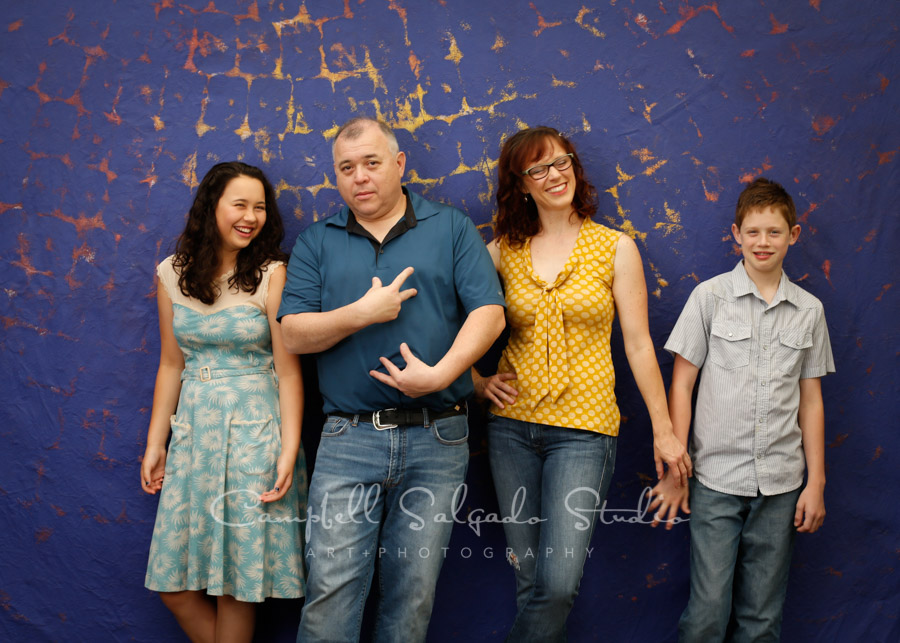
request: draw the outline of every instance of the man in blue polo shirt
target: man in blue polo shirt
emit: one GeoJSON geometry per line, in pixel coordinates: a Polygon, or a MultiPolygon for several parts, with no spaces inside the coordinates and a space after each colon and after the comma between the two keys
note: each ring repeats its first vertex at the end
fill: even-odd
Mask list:
{"type": "Polygon", "coordinates": [[[347,205],[335,215],[309,226],[298,238],[288,268],[279,315],[286,347],[294,353],[316,353],[326,419],[309,492],[307,595],[297,641],[358,641],[365,600],[378,559],[380,592],[373,637],[375,641],[424,641],[432,608],[435,586],[450,536],[454,494],[464,481],[468,461],[466,399],[474,391],[468,370],[500,334],[504,325],[503,297],[494,267],[480,235],[469,218],[457,209],[426,200],[401,188],[406,159],[391,129],[379,121],[358,117],[341,126],[334,139],[333,150],[338,190],[347,205]]]}

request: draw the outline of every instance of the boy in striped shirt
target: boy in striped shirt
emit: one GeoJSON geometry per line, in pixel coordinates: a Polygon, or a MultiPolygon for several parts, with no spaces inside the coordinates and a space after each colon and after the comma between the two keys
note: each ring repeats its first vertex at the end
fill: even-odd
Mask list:
{"type": "Polygon", "coordinates": [[[744,256],[734,269],[696,286],[664,347],[676,356],[668,406],[676,435],[687,444],[692,416],[691,400],[698,374],[700,379],[690,449],[695,471],[688,487],[677,487],[668,475],[654,488],[651,510],[657,510],[656,520],[672,520],[680,509],[691,514],[691,589],[689,603],[679,622],[679,641],[778,640],[795,532],[814,533],[824,521],[824,414],[820,378],[835,369],[821,301],[788,280],[782,268],[785,255],[800,233],[793,201],[781,185],[758,177],[739,196],[732,233],[744,256]]]}

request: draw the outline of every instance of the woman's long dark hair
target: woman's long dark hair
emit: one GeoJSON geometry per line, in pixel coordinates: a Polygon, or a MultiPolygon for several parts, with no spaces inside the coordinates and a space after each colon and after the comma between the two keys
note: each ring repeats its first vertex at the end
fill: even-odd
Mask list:
{"type": "Polygon", "coordinates": [[[527,177],[521,173],[541,157],[555,140],[566,152],[573,154],[573,168],[576,184],[572,205],[575,212],[582,219],[591,217],[596,211],[596,191],[592,184],[585,179],[583,167],[573,145],[555,129],[550,127],[535,127],[519,131],[504,143],[498,163],[498,186],[497,197],[498,213],[494,225],[494,239],[505,238],[510,245],[517,246],[540,231],[541,227],[536,206],[532,198],[526,199],[522,187],[527,177]]]}
{"type": "Polygon", "coordinates": [[[272,260],[287,260],[287,255],[279,248],[284,236],[284,227],[277,204],[273,187],[259,168],[235,161],[216,164],[210,169],[201,181],[189,213],[186,225],[176,244],[174,265],[179,274],[179,286],[183,294],[210,306],[221,293],[216,284],[216,272],[219,265],[218,252],[221,242],[215,215],[217,205],[230,181],[240,176],[246,176],[260,181],[264,188],[266,211],[266,221],[259,233],[246,248],[239,251],[234,272],[228,281],[229,288],[236,286],[243,291],[254,294],[262,280],[264,267],[272,260]]]}

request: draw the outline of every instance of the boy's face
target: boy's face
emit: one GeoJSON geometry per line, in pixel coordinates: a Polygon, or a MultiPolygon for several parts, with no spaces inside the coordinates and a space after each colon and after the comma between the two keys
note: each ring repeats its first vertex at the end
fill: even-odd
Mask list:
{"type": "Polygon", "coordinates": [[[741,247],[745,269],[751,277],[770,275],[780,275],[784,258],[790,245],[795,243],[800,233],[800,225],[789,228],[786,220],[780,212],[769,207],[762,210],[753,210],[746,215],[740,228],[733,224],[732,231],[735,240],[741,247]]]}

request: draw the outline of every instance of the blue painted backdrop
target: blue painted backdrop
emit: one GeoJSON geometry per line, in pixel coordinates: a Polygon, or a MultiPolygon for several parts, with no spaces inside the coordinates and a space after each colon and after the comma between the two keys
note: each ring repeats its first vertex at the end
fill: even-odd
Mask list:
{"type": "MultiPolygon", "coordinates": [[[[263,166],[276,185],[291,244],[298,231],[337,206],[328,139],[341,122],[357,114],[379,115],[398,130],[411,189],[465,209],[489,238],[497,157],[502,139],[525,125],[550,124],[572,137],[600,194],[600,220],[634,236],[645,260],[653,338],[661,346],[696,281],[732,268],[737,256],[728,228],[742,184],[761,173],[783,183],[794,194],[804,232],[786,259],[786,272],[825,303],[838,372],[823,381],[826,402],[827,520],[819,534],[798,537],[785,613],[785,641],[900,639],[899,513],[893,495],[897,485],[897,275],[900,60],[900,3],[835,0],[729,2],[434,0],[158,0],[34,0],[5,4],[0,33],[0,258],[0,391],[0,638],[7,640],[176,640],[178,628],[156,597],[141,586],[157,499],[140,493],[138,477],[159,350],[152,270],[171,251],[200,176],[216,161],[237,158],[263,166]]],[[[625,418],[606,521],[598,530],[570,625],[572,641],[670,639],[687,595],[687,525],[668,533],[614,520],[633,516],[653,472],[649,424],[617,341],[618,391],[625,418]]],[[[457,526],[441,577],[431,640],[500,640],[513,616],[513,582],[498,525],[457,526]]],[[[466,510],[495,510],[481,433],[475,428],[466,510]]],[[[300,603],[272,601],[261,612],[259,640],[291,640],[300,603]]],[[[318,428],[312,419],[305,429],[312,448],[318,428]]],[[[672,360],[659,354],[667,378],[672,360]]]]}

